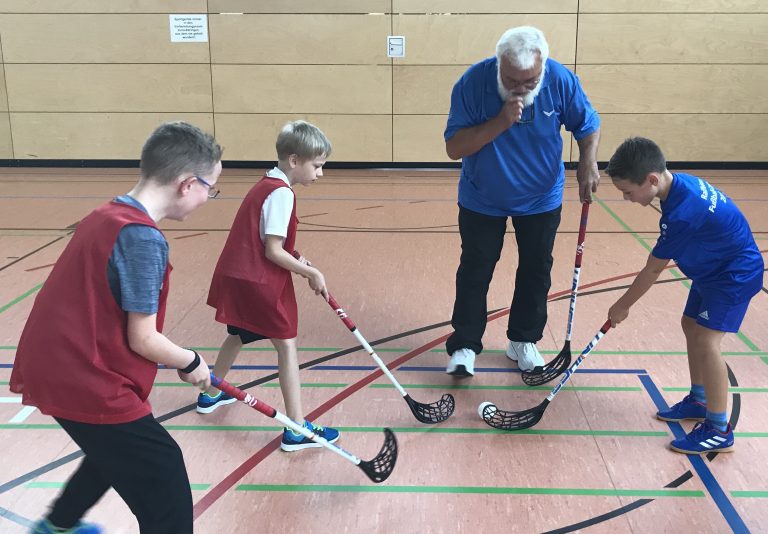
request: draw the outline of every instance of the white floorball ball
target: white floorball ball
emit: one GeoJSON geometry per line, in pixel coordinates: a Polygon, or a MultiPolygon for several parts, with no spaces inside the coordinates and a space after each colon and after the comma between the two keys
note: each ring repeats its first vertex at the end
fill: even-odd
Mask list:
{"type": "Polygon", "coordinates": [[[496,414],[495,413],[497,408],[496,405],[491,402],[488,401],[481,403],[478,408],[478,413],[482,419],[484,410],[487,406],[491,407],[488,411],[490,415],[496,414]]]}

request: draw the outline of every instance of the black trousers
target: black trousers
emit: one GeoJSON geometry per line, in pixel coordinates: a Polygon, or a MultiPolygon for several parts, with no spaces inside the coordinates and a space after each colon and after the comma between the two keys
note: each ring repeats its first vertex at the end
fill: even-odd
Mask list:
{"type": "MultiPolygon", "coordinates": [[[[506,227],[507,217],[488,216],[467,209],[459,205],[459,226],[462,249],[460,263],[456,277],[456,296],[452,318],[453,333],[445,343],[448,354],[462,348],[468,348],[478,354],[483,350],[482,339],[487,323],[487,295],[490,283],[503,246],[506,227]]],[[[561,206],[554,210],[535,215],[511,217],[518,249],[518,265],[516,274],[514,295],[511,304],[506,337],[512,341],[535,342],[541,339],[547,319],[547,295],[551,285],[552,252],[561,214],[561,206]]]]}
{"type": "Polygon", "coordinates": [[[193,532],[192,499],[190,485],[180,447],[151,414],[137,420],[121,424],[88,424],[57,418],[58,422],[85,454],[84,459],[52,506],[47,519],[59,528],[71,528],[97,503],[110,487],[114,488],[137,517],[141,534],[187,534],[193,532]]]}

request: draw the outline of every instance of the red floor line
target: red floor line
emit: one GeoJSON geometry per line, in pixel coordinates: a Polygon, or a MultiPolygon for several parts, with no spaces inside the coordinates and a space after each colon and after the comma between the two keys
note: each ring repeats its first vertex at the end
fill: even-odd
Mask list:
{"type": "MultiPolygon", "coordinates": [[[[281,437],[277,437],[248,459],[223,480],[213,488],[196,503],[194,507],[193,518],[197,519],[203,513],[238,481],[274,451],[278,449],[281,437]]],[[[342,401],[383,375],[383,371],[378,369],[371,374],[346,388],[307,415],[308,419],[312,420],[324,414],[342,401]]],[[[407,361],[443,342],[448,338],[448,333],[404,355],[390,363],[387,367],[393,369],[401,365],[407,361]]]]}
{"type": "MultiPolygon", "coordinates": [[[[279,448],[280,437],[277,437],[245,461],[214,487],[195,504],[193,516],[195,520],[200,516],[243,477],[272,453],[279,448]]],[[[383,375],[382,370],[378,369],[371,374],[346,388],[307,415],[308,419],[312,420],[324,414],[342,401],[383,375]]],[[[448,338],[450,334],[445,334],[411,351],[390,363],[387,367],[393,370],[415,357],[440,344],[448,338]]],[[[639,273],[635,272],[608,278],[582,285],[580,289],[596,286],[621,279],[635,276],[639,273]]],[[[488,316],[488,322],[495,320],[508,314],[510,309],[504,309],[488,316]]],[[[548,301],[569,294],[571,290],[567,289],[548,295],[548,301]]],[[[666,268],[674,268],[674,264],[666,268]]]]}

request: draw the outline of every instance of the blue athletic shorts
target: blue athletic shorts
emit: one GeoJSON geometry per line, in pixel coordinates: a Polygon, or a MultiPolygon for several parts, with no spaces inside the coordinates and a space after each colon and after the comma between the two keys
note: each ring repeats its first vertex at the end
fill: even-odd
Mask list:
{"type": "Polygon", "coordinates": [[[735,304],[718,302],[708,299],[699,292],[694,285],[690,289],[687,302],[683,314],[686,316],[696,320],[697,324],[710,329],[715,330],[734,333],[738,331],[746,313],[750,301],[735,304]]]}

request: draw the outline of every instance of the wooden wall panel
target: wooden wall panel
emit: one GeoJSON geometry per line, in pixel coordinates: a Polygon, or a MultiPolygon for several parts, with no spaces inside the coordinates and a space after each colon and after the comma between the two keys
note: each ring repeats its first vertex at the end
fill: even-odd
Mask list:
{"type": "Polygon", "coordinates": [[[747,13],[768,12],[768,3],[763,0],[697,0],[693,2],[682,0],[579,0],[579,9],[580,13],[660,13],[664,12],[675,13],[687,12],[702,13],[708,12],[713,13],[747,13]]]}
{"type": "Polygon", "coordinates": [[[177,120],[185,120],[213,134],[213,114],[175,113],[11,113],[15,158],[27,159],[139,159],[142,145],[150,133],[162,122],[177,120]]]}
{"type": "Polygon", "coordinates": [[[8,112],[8,98],[6,86],[5,65],[0,62],[0,112],[8,112]]]}
{"type": "Polygon", "coordinates": [[[212,112],[212,99],[210,69],[207,65],[184,65],[180,64],[164,65],[147,64],[111,65],[78,64],[72,65],[10,64],[6,66],[10,111],[46,111],[143,112],[212,112]]]}
{"type": "Polygon", "coordinates": [[[766,126],[764,116],[758,115],[703,114],[702,113],[667,115],[631,114],[616,115],[603,114],[602,136],[598,156],[599,161],[607,161],[621,142],[629,136],[641,136],[650,138],[659,144],[668,161],[763,161],[768,161],[768,145],[765,141],[766,126]]]}
{"type": "Polygon", "coordinates": [[[168,14],[150,14],[144,15],[116,14],[42,15],[3,15],[0,19],[0,34],[2,38],[5,63],[209,63],[208,43],[171,43],[169,19],[168,14]]]}
{"type": "Polygon", "coordinates": [[[468,67],[464,65],[454,66],[453,65],[423,66],[395,65],[393,69],[393,76],[394,114],[447,114],[450,106],[450,97],[453,86],[468,67]]]}
{"type": "Polygon", "coordinates": [[[206,0],[164,0],[160,3],[156,0],[124,0],[120,1],[88,0],[0,0],[0,13],[145,13],[206,13],[206,0]]]}
{"type": "Polygon", "coordinates": [[[391,60],[387,57],[386,38],[390,31],[390,17],[381,15],[212,15],[209,19],[212,63],[277,64],[312,64],[316,65],[331,64],[389,64],[391,60]]]}
{"type": "MultiPolygon", "coordinates": [[[[448,114],[440,116],[436,115],[395,115],[393,123],[393,137],[394,141],[393,154],[393,161],[434,162],[451,162],[446,154],[443,133],[445,129],[448,114]]],[[[563,144],[563,151],[562,156],[565,162],[570,161],[571,147],[571,136],[569,132],[562,130],[563,144]]],[[[579,156],[576,148],[575,157],[579,156]]]]}
{"type": "Polygon", "coordinates": [[[5,112],[0,112],[0,159],[12,159],[13,157],[11,130],[9,113],[5,112]]]}
{"type": "Polygon", "coordinates": [[[392,114],[392,68],[385,66],[337,65],[214,65],[212,69],[216,113],[285,113],[392,114]]]}
{"type": "MultiPolygon", "coordinates": [[[[393,69],[393,82],[394,114],[445,114],[449,111],[451,91],[456,82],[467,69],[465,65],[456,66],[446,65],[432,66],[410,65],[395,65],[393,69]]],[[[566,65],[569,69],[573,71],[574,65],[566,65]]]]}
{"type": "Polygon", "coordinates": [[[437,2],[433,0],[392,0],[392,12],[397,13],[413,13],[420,14],[443,13],[497,13],[501,14],[512,13],[577,13],[579,5],[579,0],[548,0],[544,2],[532,2],[528,0],[474,0],[470,3],[466,0],[441,0],[437,2]]]}
{"type": "Polygon", "coordinates": [[[533,25],[539,27],[546,35],[550,48],[550,56],[563,63],[574,64],[576,41],[576,15],[566,14],[514,14],[492,15],[462,15],[434,15],[415,16],[411,15],[393,15],[393,35],[406,35],[406,58],[396,60],[396,64],[447,65],[470,65],[484,58],[494,55],[497,41],[504,32],[511,27],[523,25],[533,25]]]}
{"type": "Polygon", "coordinates": [[[768,113],[768,65],[585,65],[579,67],[579,74],[586,92],[595,108],[605,113],[768,113]]]}
{"type": "Polygon", "coordinates": [[[298,119],[304,119],[318,126],[328,137],[334,148],[329,161],[392,162],[392,115],[375,116],[371,115],[328,115],[276,114],[264,115],[216,114],[216,137],[225,149],[224,158],[230,160],[259,160],[276,161],[275,142],[278,132],[286,122],[298,119]]]}
{"type": "Polygon", "coordinates": [[[317,13],[321,14],[334,13],[390,13],[391,0],[321,0],[275,0],[208,0],[208,12],[213,13],[279,13],[296,14],[317,13]]]}
{"type": "Polygon", "coordinates": [[[611,64],[634,63],[652,64],[669,63],[722,63],[726,64],[741,63],[749,64],[768,63],[768,14],[582,14],[579,18],[579,29],[578,64],[611,64]]]}

